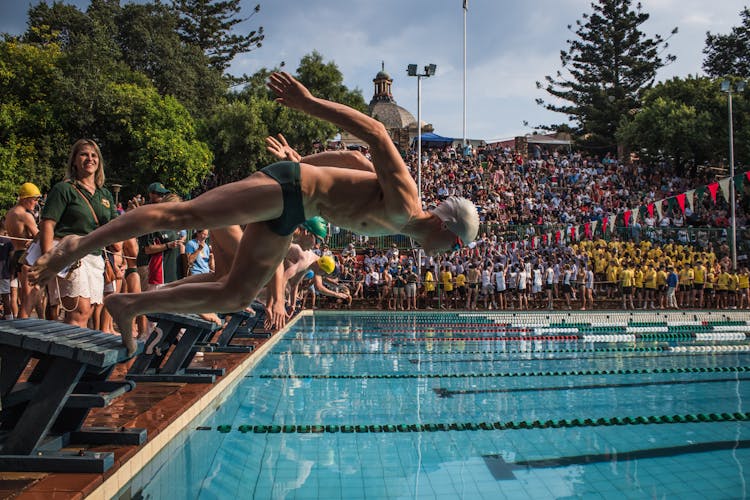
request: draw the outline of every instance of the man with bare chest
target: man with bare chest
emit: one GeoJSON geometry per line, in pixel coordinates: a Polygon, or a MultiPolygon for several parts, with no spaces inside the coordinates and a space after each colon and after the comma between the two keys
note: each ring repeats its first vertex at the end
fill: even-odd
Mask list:
{"type": "Polygon", "coordinates": [[[6,231],[12,242],[13,250],[11,257],[11,279],[17,279],[20,303],[18,318],[28,318],[33,310],[39,307],[40,292],[39,287],[29,284],[28,273],[30,269],[26,262],[22,262],[22,258],[30,242],[38,234],[38,228],[34,213],[38,205],[41,194],[37,186],[31,183],[23,183],[19,189],[19,202],[6,213],[6,231]]]}

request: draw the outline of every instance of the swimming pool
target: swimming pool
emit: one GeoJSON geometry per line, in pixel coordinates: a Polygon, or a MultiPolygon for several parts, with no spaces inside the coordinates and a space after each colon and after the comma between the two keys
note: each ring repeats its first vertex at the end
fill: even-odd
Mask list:
{"type": "Polygon", "coordinates": [[[750,325],[745,316],[718,319],[712,315],[532,314],[386,313],[318,314],[300,317],[216,411],[185,433],[135,479],[131,487],[145,498],[293,498],[305,499],[406,498],[746,498],[750,467],[750,413],[744,401],[750,394],[750,325]]]}

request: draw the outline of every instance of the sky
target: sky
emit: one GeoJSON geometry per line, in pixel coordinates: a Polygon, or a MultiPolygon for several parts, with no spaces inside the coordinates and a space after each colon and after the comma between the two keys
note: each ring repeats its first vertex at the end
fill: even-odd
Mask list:
{"type": "MultiPolygon", "coordinates": [[[[406,75],[407,64],[437,64],[436,76],[422,80],[422,120],[432,124],[439,135],[463,138],[463,51],[464,27],[463,0],[242,0],[243,12],[249,14],[258,2],[261,6],[261,11],[238,28],[248,31],[263,25],[266,35],[262,48],[236,57],[229,72],[251,74],[261,68],[273,68],[284,60],[287,70],[294,72],[303,56],[317,50],[327,62],[332,61],[339,67],[347,87],[360,89],[368,103],[374,88],[372,80],[383,64],[393,81],[392,92],[397,103],[417,116],[417,79],[406,75]]],[[[467,89],[466,112],[466,134],[468,138],[488,140],[506,138],[533,132],[535,126],[565,122],[566,116],[543,109],[534,99],[550,97],[545,91],[536,88],[536,83],[561,69],[559,54],[575,34],[567,28],[592,10],[590,0],[468,0],[466,27],[467,89]]],[[[647,36],[659,34],[666,38],[676,26],[680,31],[670,38],[667,53],[677,55],[677,61],[658,71],[657,82],[677,76],[701,75],[706,33],[725,34],[740,23],[739,13],[748,0],[641,0],[642,8],[651,18],[640,26],[647,36]]],[[[25,30],[28,6],[38,1],[0,0],[0,31],[18,35],[25,30]]],[[[85,9],[88,0],[66,1],[85,9]]]]}

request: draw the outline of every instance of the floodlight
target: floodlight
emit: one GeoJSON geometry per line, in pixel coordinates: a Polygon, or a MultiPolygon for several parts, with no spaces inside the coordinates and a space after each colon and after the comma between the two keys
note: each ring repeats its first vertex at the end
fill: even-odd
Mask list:
{"type": "Polygon", "coordinates": [[[425,72],[427,76],[434,76],[436,71],[436,65],[434,64],[430,64],[425,67],[425,72]]]}
{"type": "Polygon", "coordinates": [[[731,83],[730,80],[726,79],[721,82],[721,87],[720,87],[722,92],[729,92],[731,87],[731,83]]]}
{"type": "Polygon", "coordinates": [[[417,65],[415,64],[409,64],[407,68],[407,72],[408,76],[417,76],[417,65]]]}

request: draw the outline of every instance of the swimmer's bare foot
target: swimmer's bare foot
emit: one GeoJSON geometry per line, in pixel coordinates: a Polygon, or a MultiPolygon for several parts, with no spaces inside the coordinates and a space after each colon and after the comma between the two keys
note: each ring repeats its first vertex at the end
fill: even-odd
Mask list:
{"type": "Polygon", "coordinates": [[[43,285],[50,281],[56,274],[66,266],[79,258],[76,254],[79,244],[80,236],[74,235],[68,235],[62,239],[59,243],[48,252],[40,256],[29,272],[29,281],[33,284],[43,285]]]}
{"type": "Polygon", "coordinates": [[[134,355],[137,349],[137,343],[133,335],[133,319],[135,315],[128,310],[127,305],[129,301],[128,294],[120,293],[116,293],[105,297],[104,304],[113,318],[113,321],[118,325],[122,339],[123,345],[127,348],[129,357],[134,355]]]}
{"type": "Polygon", "coordinates": [[[207,321],[209,321],[214,323],[221,326],[222,322],[220,318],[219,318],[217,314],[213,313],[201,313],[200,312],[199,317],[207,321]]]}

